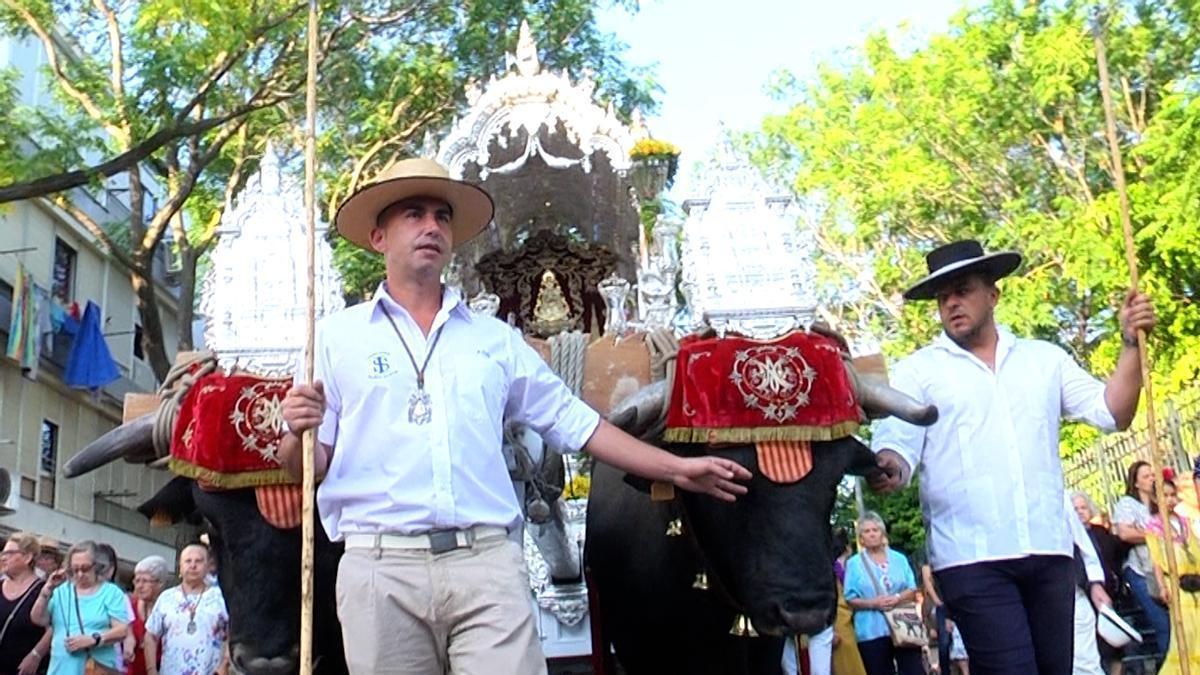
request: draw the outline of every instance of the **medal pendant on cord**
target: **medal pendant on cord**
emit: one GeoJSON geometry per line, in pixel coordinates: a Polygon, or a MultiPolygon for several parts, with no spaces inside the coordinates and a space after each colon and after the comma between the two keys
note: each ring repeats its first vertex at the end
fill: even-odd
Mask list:
{"type": "Polygon", "coordinates": [[[429,423],[431,419],[432,407],[431,396],[420,386],[410,397],[408,409],[408,419],[412,424],[423,425],[429,423]]]}
{"type": "Polygon", "coordinates": [[[187,634],[195,634],[197,629],[197,625],[194,620],[189,622],[187,625],[187,634]]]}
{"type": "Polygon", "coordinates": [[[433,337],[427,350],[423,364],[418,366],[416,361],[404,338],[385,305],[383,311],[402,345],[412,365],[416,378],[416,390],[411,394],[408,404],[408,421],[413,424],[424,425],[430,422],[432,417],[432,400],[425,388],[425,371],[445,325],[438,328],[433,337]]]}

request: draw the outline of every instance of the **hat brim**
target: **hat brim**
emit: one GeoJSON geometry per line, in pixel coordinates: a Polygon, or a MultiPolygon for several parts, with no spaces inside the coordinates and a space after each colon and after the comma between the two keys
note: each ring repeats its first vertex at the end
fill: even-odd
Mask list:
{"type": "Polygon", "coordinates": [[[1111,607],[1103,605],[1098,613],[1098,622],[1097,631],[1101,638],[1115,648],[1121,648],[1132,642],[1142,643],[1143,639],[1140,633],[1117,614],[1111,607]]]}
{"type": "Polygon", "coordinates": [[[949,264],[922,279],[902,295],[907,300],[927,300],[934,299],[940,287],[949,281],[971,273],[983,273],[994,281],[1009,275],[1018,268],[1022,261],[1022,255],[1012,251],[994,253],[949,264]]]}
{"type": "Polygon", "coordinates": [[[336,229],[344,238],[365,249],[374,251],[370,239],[371,232],[376,226],[378,215],[391,204],[413,197],[428,197],[442,200],[451,206],[452,214],[450,225],[453,247],[457,248],[481,233],[494,216],[494,203],[486,191],[472,184],[445,178],[425,176],[407,176],[373,183],[357,191],[342,204],[335,217],[336,229]]]}

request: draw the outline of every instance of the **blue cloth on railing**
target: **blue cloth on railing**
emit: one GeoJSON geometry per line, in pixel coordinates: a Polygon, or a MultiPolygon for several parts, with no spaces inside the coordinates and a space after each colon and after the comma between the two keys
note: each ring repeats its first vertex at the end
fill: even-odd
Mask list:
{"type": "Polygon", "coordinates": [[[93,302],[88,301],[76,336],[72,344],[63,378],[69,387],[95,390],[114,381],[120,377],[117,366],[112,357],[102,330],[101,308],[93,302]]]}

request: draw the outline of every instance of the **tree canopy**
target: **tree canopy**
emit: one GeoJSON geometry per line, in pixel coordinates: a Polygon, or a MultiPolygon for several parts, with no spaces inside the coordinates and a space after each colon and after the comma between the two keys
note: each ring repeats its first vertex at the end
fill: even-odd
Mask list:
{"type": "MultiPolygon", "coordinates": [[[[875,336],[891,356],[907,355],[941,329],[930,303],[902,303],[899,293],[926,273],[923,254],[940,244],[963,238],[981,239],[988,249],[1018,249],[1026,259],[1018,274],[1003,281],[998,319],[1018,333],[1059,343],[1101,377],[1112,369],[1120,348],[1115,311],[1130,283],[1104,122],[1093,34],[1105,40],[1131,202],[1142,289],[1151,295],[1161,320],[1151,345],[1157,389],[1168,394],[1194,383],[1200,368],[1200,311],[1195,298],[1200,277],[1200,237],[1196,237],[1200,202],[1200,164],[1195,160],[1200,131],[1200,3],[1190,0],[1109,3],[993,1],[955,15],[947,31],[917,45],[903,33],[877,33],[839,60],[823,63],[812,78],[781,77],[774,90],[791,108],[766,120],[750,140],[756,162],[820,207],[821,277],[844,303],[831,312],[849,332],[875,336]]],[[[1064,450],[1080,448],[1093,436],[1086,430],[1068,429],[1064,450]]]]}
{"type": "MultiPolygon", "coordinates": [[[[0,29],[35,40],[42,49],[56,106],[18,111],[15,73],[0,73],[0,105],[15,112],[0,121],[0,202],[44,196],[70,212],[130,271],[143,324],[143,348],[160,379],[169,367],[153,274],[154,256],[168,234],[181,271],[179,345],[188,349],[197,265],[214,241],[216,224],[272,137],[297,148],[302,125],[307,2],[281,0],[247,3],[211,0],[0,0],[0,29]],[[124,223],[98,223],[74,207],[66,190],[99,182],[129,190],[130,214],[124,223]],[[148,201],[146,181],[151,177],[163,190],[148,201]]],[[[598,94],[624,110],[651,105],[652,81],[620,60],[622,45],[596,27],[597,7],[617,4],[636,10],[636,3],[575,0],[489,0],[467,4],[445,0],[356,0],[321,3],[319,110],[321,174],[326,202],[332,204],[388,163],[416,153],[426,132],[439,130],[462,105],[467,81],[485,78],[502,67],[504,53],[514,48],[520,21],[528,19],[549,66],[594,71],[598,94]]]]}

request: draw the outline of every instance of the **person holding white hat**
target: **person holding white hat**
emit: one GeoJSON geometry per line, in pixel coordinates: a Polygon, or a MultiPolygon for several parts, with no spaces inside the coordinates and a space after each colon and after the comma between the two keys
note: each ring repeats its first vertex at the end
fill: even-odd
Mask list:
{"type": "Polygon", "coordinates": [[[458,292],[440,283],[453,248],[482,232],[494,216],[492,198],[480,188],[451,178],[445,168],[430,160],[414,159],[398,162],[388,173],[348,198],[336,215],[337,230],[348,240],[385,258],[386,277],[372,299],[323,319],[317,331],[315,382],[293,386],[282,404],[289,432],[281,443],[280,459],[296,477],[300,476],[300,433],[317,428],[314,468],[321,481],[317,496],[320,518],[331,540],[346,542],[335,587],[348,664],[351,673],[546,673],[533,614],[521,545],[511,537],[522,517],[501,450],[502,424],[507,418],[524,423],[546,438],[550,447],[574,451],[584,448],[596,458],[635,474],[727,500],[745,493],[749,472],[731,460],[715,457],[681,458],[635,440],[604,421],[565,386],[517,332],[500,320],[471,313],[458,292]]]}
{"type": "Polygon", "coordinates": [[[891,385],[924,403],[937,405],[940,419],[930,427],[919,427],[891,417],[878,422],[871,442],[882,472],[871,479],[873,489],[890,492],[908,483],[915,469],[920,469],[922,509],[929,528],[930,561],[952,620],[963,633],[973,673],[1067,675],[1072,669],[1073,610],[1073,545],[1063,493],[1063,475],[1058,451],[1060,418],[1085,421],[1107,431],[1129,426],[1136,412],[1142,382],[1135,333],[1154,328],[1154,311],[1147,297],[1131,290],[1117,309],[1123,348],[1113,375],[1104,383],[1087,374],[1066,351],[1048,342],[1018,337],[996,323],[994,315],[1001,293],[995,282],[1015,272],[1022,260],[1016,252],[985,253],[979,242],[967,240],[944,245],[927,254],[929,273],[903,295],[909,300],[935,300],[944,331],[932,343],[896,364],[891,385]]]}

